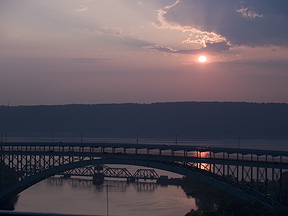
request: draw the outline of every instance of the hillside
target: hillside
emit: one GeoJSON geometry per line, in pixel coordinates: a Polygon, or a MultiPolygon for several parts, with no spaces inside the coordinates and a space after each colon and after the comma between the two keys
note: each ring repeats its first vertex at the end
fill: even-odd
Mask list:
{"type": "Polygon", "coordinates": [[[164,138],[173,139],[177,133],[179,138],[235,138],[239,137],[243,138],[276,139],[284,139],[288,138],[288,104],[262,103],[208,102],[177,102],[173,103],[133,104],[115,104],[81,105],[29,106],[0,106],[0,133],[5,134],[30,134],[61,133],[78,134],[82,133],[90,137],[136,137],[137,132],[141,137],[152,138],[164,138]]]}

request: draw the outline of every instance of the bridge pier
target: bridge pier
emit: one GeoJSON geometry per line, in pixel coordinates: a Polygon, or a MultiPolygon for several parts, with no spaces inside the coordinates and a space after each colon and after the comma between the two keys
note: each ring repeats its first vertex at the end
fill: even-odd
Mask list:
{"type": "Polygon", "coordinates": [[[64,174],[63,177],[65,179],[71,178],[71,174],[64,174]]]}
{"type": "Polygon", "coordinates": [[[127,180],[128,183],[133,182],[135,182],[135,178],[133,177],[128,177],[127,180]]]}
{"type": "Polygon", "coordinates": [[[103,184],[104,180],[103,167],[103,165],[97,165],[95,166],[94,167],[94,173],[92,177],[93,184],[98,185],[99,185],[103,184]]]}
{"type": "Polygon", "coordinates": [[[95,173],[92,178],[93,184],[98,185],[99,185],[103,184],[104,180],[104,176],[103,173],[95,173]]]}

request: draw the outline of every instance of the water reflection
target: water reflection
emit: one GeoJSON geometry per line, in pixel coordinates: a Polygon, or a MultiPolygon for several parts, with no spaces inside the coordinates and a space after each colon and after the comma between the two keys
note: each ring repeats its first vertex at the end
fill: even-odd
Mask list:
{"type": "MultiPolygon", "coordinates": [[[[91,188],[98,192],[102,192],[106,190],[104,186],[102,185],[94,185],[92,181],[88,179],[67,179],[55,177],[52,177],[48,179],[47,178],[46,182],[48,186],[53,187],[63,186],[64,182],[72,188],[91,188]]],[[[111,188],[112,187],[113,187],[113,191],[122,192],[126,192],[129,186],[133,186],[136,191],[139,192],[143,192],[147,193],[148,192],[152,192],[158,187],[160,187],[160,185],[155,183],[155,182],[150,181],[150,182],[141,181],[131,182],[127,183],[126,181],[113,180],[109,180],[105,185],[109,184],[111,188]]]]}
{"type": "Polygon", "coordinates": [[[65,179],[56,177],[52,177],[41,182],[22,192],[15,206],[15,211],[34,212],[59,213],[72,214],[103,215],[107,214],[107,185],[109,192],[109,215],[157,215],[161,216],[184,215],[192,209],[197,209],[195,199],[191,195],[187,196],[182,188],[174,185],[162,186],[152,181],[144,181],[129,183],[125,181],[111,180],[105,180],[103,185],[98,186],[94,185],[90,179],[75,179],[77,178],[65,179]]]}

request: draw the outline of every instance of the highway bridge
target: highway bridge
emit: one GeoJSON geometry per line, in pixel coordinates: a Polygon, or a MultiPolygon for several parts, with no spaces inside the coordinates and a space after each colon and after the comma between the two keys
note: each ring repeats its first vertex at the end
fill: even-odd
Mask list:
{"type": "Polygon", "coordinates": [[[203,182],[224,190],[241,198],[261,203],[270,207],[288,207],[288,152],[229,148],[205,147],[186,145],[152,144],[108,143],[86,143],[82,142],[78,143],[50,142],[2,142],[0,145],[0,201],[6,200],[20,193],[24,190],[42,180],[52,176],[63,172],[81,167],[109,164],[122,164],[133,165],[165,170],[196,179],[203,182]]]}

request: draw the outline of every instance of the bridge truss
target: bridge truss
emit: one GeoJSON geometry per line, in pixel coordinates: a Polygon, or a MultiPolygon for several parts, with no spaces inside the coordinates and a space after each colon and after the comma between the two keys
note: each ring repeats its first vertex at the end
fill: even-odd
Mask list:
{"type": "MultiPolygon", "coordinates": [[[[242,198],[260,202],[265,205],[272,207],[279,206],[288,206],[288,152],[243,149],[200,147],[195,146],[175,145],[130,144],[116,143],[0,143],[0,200],[9,199],[34,184],[46,178],[69,170],[93,165],[110,164],[126,164],[149,167],[174,172],[186,176],[194,178],[224,190],[242,198]]],[[[117,173],[110,173],[110,175],[124,175],[125,170],[118,170],[117,173]]],[[[142,170],[139,174],[139,178],[144,176],[140,176],[146,171],[142,170]]]]}
{"type": "MultiPolygon", "coordinates": [[[[104,177],[117,178],[125,178],[128,180],[137,180],[141,179],[146,180],[156,180],[160,177],[154,169],[137,169],[134,174],[131,174],[129,170],[126,168],[113,168],[103,165],[105,166],[101,166],[101,173],[102,173],[104,177]]],[[[100,166],[90,165],[92,166],[81,167],[69,170],[59,174],[59,175],[68,176],[66,177],[75,176],[92,176],[100,170],[96,168],[100,166]]]]}

